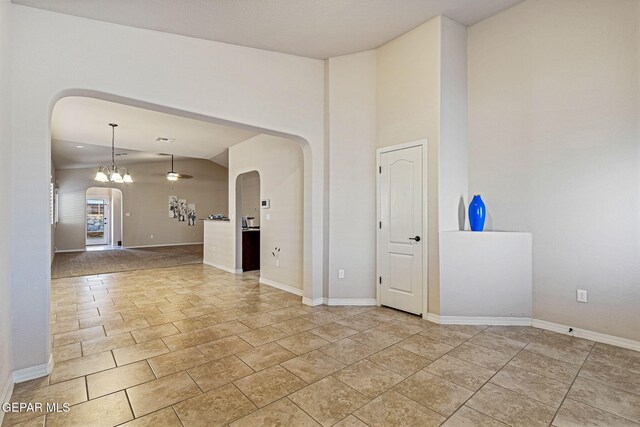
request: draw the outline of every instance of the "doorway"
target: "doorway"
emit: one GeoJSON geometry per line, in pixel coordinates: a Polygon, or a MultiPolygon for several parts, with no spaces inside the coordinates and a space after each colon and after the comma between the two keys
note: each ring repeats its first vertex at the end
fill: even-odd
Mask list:
{"type": "Polygon", "coordinates": [[[96,250],[117,249],[122,247],[122,194],[121,190],[114,188],[92,187],[86,190],[85,202],[86,206],[85,229],[85,234],[86,250],[96,250]]]}
{"type": "Polygon", "coordinates": [[[238,239],[235,241],[242,242],[236,250],[243,272],[256,271],[260,270],[260,254],[261,250],[260,219],[261,200],[260,191],[261,185],[259,173],[255,170],[241,174],[237,177],[236,186],[236,231],[238,239]]]}
{"type": "Polygon", "coordinates": [[[426,146],[422,141],[377,150],[378,164],[377,184],[378,216],[378,258],[377,262],[378,278],[378,302],[382,305],[419,315],[425,313],[427,265],[426,258],[427,251],[426,240],[426,199],[425,188],[426,146]]]}

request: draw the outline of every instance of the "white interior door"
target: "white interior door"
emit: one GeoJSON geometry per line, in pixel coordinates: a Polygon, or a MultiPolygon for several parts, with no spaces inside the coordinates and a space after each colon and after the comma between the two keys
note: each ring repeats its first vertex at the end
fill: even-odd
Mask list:
{"type": "Polygon", "coordinates": [[[105,245],[109,244],[109,211],[108,198],[94,197],[86,199],[86,245],[105,245]]]}
{"type": "Polygon", "coordinates": [[[423,314],[423,251],[426,247],[423,231],[423,145],[390,151],[381,152],[379,158],[379,181],[378,192],[379,214],[378,265],[380,288],[380,301],[383,305],[416,314],[423,314]]]}

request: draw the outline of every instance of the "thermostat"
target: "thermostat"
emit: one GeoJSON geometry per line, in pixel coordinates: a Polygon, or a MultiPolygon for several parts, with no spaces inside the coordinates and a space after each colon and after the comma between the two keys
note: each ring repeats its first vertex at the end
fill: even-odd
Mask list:
{"type": "Polygon", "coordinates": [[[264,199],[262,200],[261,201],[261,208],[264,209],[269,209],[270,207],[270,199],[264,199]]]}

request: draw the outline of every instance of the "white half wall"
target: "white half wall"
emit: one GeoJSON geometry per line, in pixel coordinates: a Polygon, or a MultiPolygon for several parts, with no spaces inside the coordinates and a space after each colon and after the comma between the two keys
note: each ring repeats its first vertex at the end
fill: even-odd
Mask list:
{"type": "Polygon", "coordinates": [[[330,236],[329,241],[328,296],[331,300],[342,299],[376,299],[376,191],[375,187],[376,109],[376,51],[368,51],[361,53],[329,59],[327,68],[329,107],[328,123],[330,146],[330,236]],[[344,279],[338,279],[338,269],[346,270],[344,279]]]}
{"type": "Polygon", "coordinates": [[[571,1],[538,0],[526,1],[469,28],[470,191],[482,195],[487,208],[489,229],[525,231],[533,233],[533,317],[544,321],[640,341],[640,219],[640,75],[639,2],[631,0],[602,1],[596,0],[571,1]],[[576,289],[588,290],[589,303],[576,302],[576,289]]]}
{"type": "Polygon", "coordinates": [[[322,61],[95,21],[12,4],[12,111],[14,183],[11,196],[11,227],[14,233],[12,242],[13,333],[18,338],[14,343],[14,370],[46,364],[49,359],[49,270],[50,244],[48,214],[48,184],[50,177],[50,118],[55,101],[66,95],[94,95],[118,102],[123,102],[222,123],[240,125],[255,131],[295,137],[303,144],[305,167],[305,217],[310,220],[305,225],[305,296],[312,299],[322,297],[324,242],[324,65],[322,61]]]}
{"type": "MultiPolygon", "coordinates": [[[[303,290],[304,232],[304,201],[303,186],[304,166],[302,150],[299,143],[291,140],[267,135],[259,135],[229,148],[229,207],[236,207],[238,176],[256,170],[260,178],[260,199],[270,199],[270,209],[260,209],[260,277],[267,282],[272,282],[303,290]],[[280,248],[278,267],[273,253],[275,247],[280,248]]],[[[232,253],[237,254],[242,248],[235,243],[241,243],[240,219],[233,208],[230,212],[231,224],[214,224],[220,228],[230,225],[232,232],[239,234],[234,242],[232,253]]],[[[241,269],[240,256],[235,255],[235,270],[241,269]]]]}
{"type": "MultiPolygon", "coordinates": [[[[11,159],[12,142],[11,127],[11,74],[10,65],[11,61],[10,40],[11,16],[12,7],[10,2],[6,0],[0,0],[0,200],[11,201],[12,164],[11,159]]],[[[12,237],[11,218],[11,211],[7,209],[0,209],[0,236],[4,236],[0,241],[0,404],[5,402],[5,392],[9,393],[12,383],[13,359],[12,326],[11,328],[12,310],[11,271],[11,241],[12,237]]],[[[0,410],[0,425],[4,414],[0,410]]]]}
{"type": "Polygon", "coordinates": [[[527,233],[493,232],[440,232],[441,253],[440,280],[441,284],[440,297],[440,317],[458,317],[517,318],[532,319],[532,235],[527,233]]]}

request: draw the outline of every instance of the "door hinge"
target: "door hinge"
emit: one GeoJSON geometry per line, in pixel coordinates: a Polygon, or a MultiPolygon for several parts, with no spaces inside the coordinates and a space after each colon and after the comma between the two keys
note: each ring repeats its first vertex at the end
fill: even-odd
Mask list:
{"type": "Polygon", "coordinates": [[[379,284],[382,284],[382,278],[380,275],[379,280],[379,284]]]}
{"type": "Polygon", "coordinates": [[[382,170],[381,166],[379,166],[379,172],[381,175],[382,170]]]}
{"type": "Polygon", "coordinates": [[[380,230],[382,227],[382,223],[380,220],[379,225],[380,230]]]}

